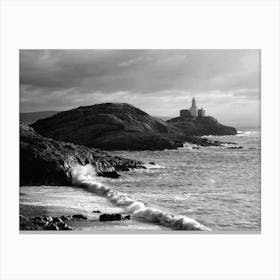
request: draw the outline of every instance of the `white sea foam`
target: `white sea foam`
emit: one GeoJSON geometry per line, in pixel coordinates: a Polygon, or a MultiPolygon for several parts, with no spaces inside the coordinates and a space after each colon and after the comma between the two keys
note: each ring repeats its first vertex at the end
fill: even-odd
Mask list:
{"type": "Polygon", "coordinates": [[[143,165],[148,169],[163,169],[166,167],[162,166],[161,166],[157,164],[152,164],[148,163],[143,165]]]}
{"type": "Polygon", "coordinates": [[[250,135],[254,135],[260,133],[260,131],[258,130],[250,130],[248,131],[237,131],[237,135],[235,136],[241,137],[245,137],[250,135]]]}
{"type": "Polygon", "coordinates": [[[193,150],[199,148],[199,146],[195,144],[190,144],[192,143],[185,142],[183,145],[183,147],[176,148],[179,150],[193,150]]]}
{"type": "Polygon", "coordinates": [[[89,164],[85,166],[77,165],[71,168],[70,172],[72,179],[73,184],[82,187],[87,190],[94,193],[101,195],[105,197],[113,203],[118,206],[125,207],[126,209],[134,218],[139,219],[169,227],[174,229],[187,230],[211,230],[193,219],[189,218],[185,216],[178,216],[166,213],[160,210],[146,206],[145,203],[137,201],[131,198],[126,194],[121,193],[113,190],[101,183],[96,175],[96,171],[92,165],[89,164]]]}

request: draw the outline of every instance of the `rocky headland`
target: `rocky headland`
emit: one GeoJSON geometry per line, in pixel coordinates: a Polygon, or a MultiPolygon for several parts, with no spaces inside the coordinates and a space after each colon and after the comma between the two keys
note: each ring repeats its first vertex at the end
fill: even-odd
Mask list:
{"type": "Polygon", "coordinates": [[[226,126],[220,123],[214,118],[210,116],[205,116],[207,117],[187,118],[181,118],[179,117],[168,120],[166,122],[176,127],[188,137],[191,136],[214,135],[233,135],[237,134],[237,130],[234,127],[226,126]]]}
{"type": "MultiPolygon", "coordinates": [[[[212,117],[192,118],[186,120],[179,118],[172,119],[166,122],[158,118],[153,117],[141,110],[131,105],[124,103],[105,103],[89,106],[85,106],[62,112],[45,119],[39,120],[32,125],[33,129],[45,137],[49,137],[58,141],[64,141],[95,148],[99,148],[103,150],[152,150],[175,149],[182,146],[191,137],[205,135],[230,135],[238,133],[235,128],[222,125],[212,117]]],[[[209,139],[208,143],[210,146],[211,142],[209,139]]]]}
{"type": "Polygon", "coordinates": [[[48,138],[46,138],[35,132],[34,129],[29,126],[21,124],[20,127],[20,185],[72,185],[70,170],[71,167],[78,164],[82,165],[91,164],[96,168],[97,175],[106,177],[117,178],[119,177],[118,171],[127,171],[136,168],[145,168],[142,162],[124,158],[112,156],[100,150],[70,143],[58,141],[48,138]]]}

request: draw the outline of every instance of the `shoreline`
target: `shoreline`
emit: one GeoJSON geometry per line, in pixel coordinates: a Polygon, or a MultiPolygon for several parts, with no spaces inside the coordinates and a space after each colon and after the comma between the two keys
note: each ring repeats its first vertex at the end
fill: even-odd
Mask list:
{"type": "MultiPolygon", "coordinates": [[[[100,221],[99,216],[106,213],[99,212],[101,213],[94,213],[94,215],[90,217],[86,215],[87,219],[74,219],[66,220],[65,223],[73,229],[69,232],[82,233],[88,232],[95,233],[105,233],[103,232],[113,233],[117,232],[124,233],[129,233],[134,230],[136,232],[163,232],[172,232],[177,231],[172,229],[163,227],[159,225],[138,221],[127,219],[108,221],[100,221]]],[[[20,203],[20,207],[19,212],[20,219],[19,230],[21,233],[26,232],[42,232],[47,233],[51,231],[54,232],[58,231],[59,232],[61,231],[66,232],[63,230],[49,229],[45,229],[37,224],[38,223],[34,224],[33,219],[40,217],[45,219],[51,216],[53,219],[60,218],[64,216],[68,216],[83,215],[72,209],[63,209],[59,207],[50,206],[46,206],[26,204],[20,203]]],[[[122,213],[123,218],[126,214],[122,213]]]]}
{"type": "MultiPolygon", "coordinates": [[[[22,231],[28,230],[37,231],[45,231],[44,227],[40,226],[36,223],[32,222],[32,219],[40,217],[46,219],[52,217],[53,219],[75,215],[83,215],[73,210],[67,211],[66,209],[62,209],[58,207],[37,205],[25,204],[20,203],[19,216],[20,214],[20,226],[19,230],[22,231]]],[[[97,218],[96,220],[90,219],[74,219],[72,220],[67,220],[64,222],[74,230],[78,230],[82,228],[88,228],[86,227],[92,228],[94,223],[99,221],[97,218]]]]}

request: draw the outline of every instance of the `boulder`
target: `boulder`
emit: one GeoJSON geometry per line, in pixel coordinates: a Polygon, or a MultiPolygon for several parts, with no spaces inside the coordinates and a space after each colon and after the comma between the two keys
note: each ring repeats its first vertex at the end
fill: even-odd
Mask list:
{"type": "Polygon", "coordinates": [[[118,221],[122,220],[122,215],[120,214],[103,214],[99,216],[99,221],[114,221],[118,220],[118,221]]]}
{"type": "Polygon", "coordinates": [[[58,226],[54,223],[50,222],[51,223],[47,223],[44,228],[44,230],[59,230],[58,226]]]}
{"type": "Polygon", "coordinates": [[[75,220],[87,220],[87,217],[85,215],[79,214],[74,214],[73,216],[72,214],[72,219],[75,220]]]}
{"type": "Polygon", "coordinates": [[[54,217],[53,220],[54,223],[64,223],[62,219],[63,218],[58,217],[54,217]]]}

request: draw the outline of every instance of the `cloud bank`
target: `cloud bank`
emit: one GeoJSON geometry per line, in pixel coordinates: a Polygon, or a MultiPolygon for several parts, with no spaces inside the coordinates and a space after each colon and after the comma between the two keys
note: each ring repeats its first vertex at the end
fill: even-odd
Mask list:
{"type": "Polygon", "coordinates": [[[198,105],[205,108],[208,115],[216,116],[223,123],[244,126],[255,126],[260,124],[260,50],[254,50],[20,50],[20,106],[21,112],[26,112],[50,110],[65,110],[80,106],[106,102],[124,102],[132,104],[153,115],[174,117],[178,115],[179,109],[188,108],[192,97],[196,97],[198,105]]]}

